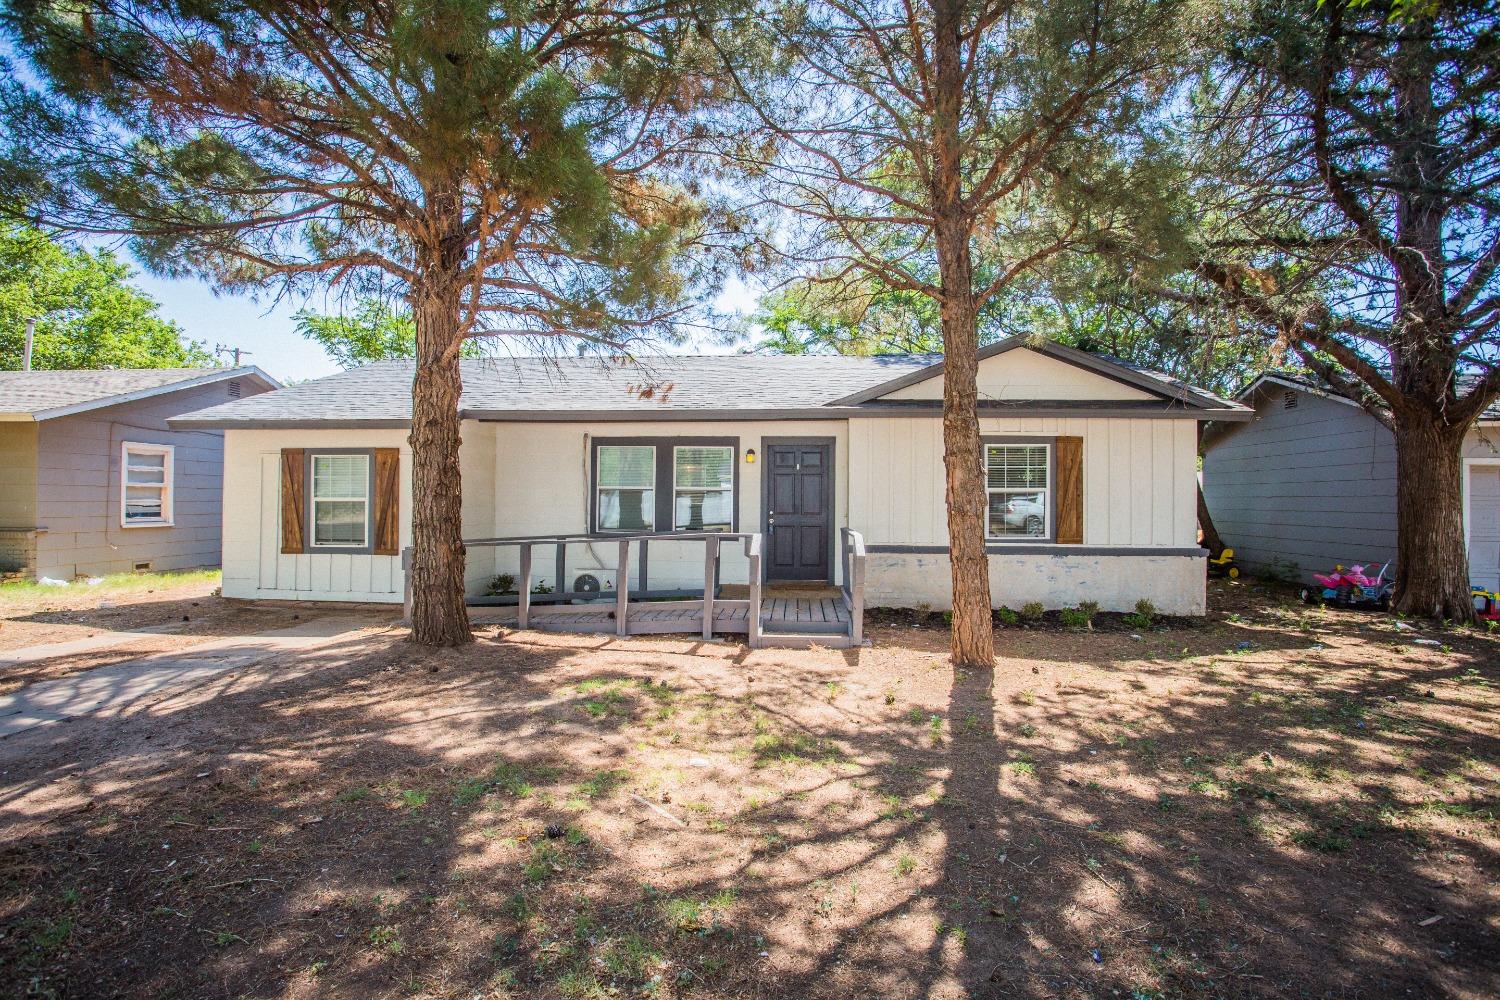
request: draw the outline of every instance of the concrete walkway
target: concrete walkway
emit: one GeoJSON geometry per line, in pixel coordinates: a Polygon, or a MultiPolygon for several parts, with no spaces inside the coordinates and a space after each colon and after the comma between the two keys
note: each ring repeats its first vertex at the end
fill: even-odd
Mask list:
{"type": "Polygon", "coordinates": [[[116,647],[142,637],[171,634],[182,631],[184,625],[174,623],[166,625],[145,627],[128,631],[105,630],[93,635],[67,641],[24,647],[0,653],[0,670],[62,656],[68,656],[116,647]]]}
{"type": "Polygon", "coordinates": [[[231,669],[246,667],[283,653],[304,651],[327,645],[371,627],[385,627],[368,618],[329,617],[303,623],[289,628],[214,640],[178,652],[155,654],[81,672],[75,675],[32,685],[12,695],[0,697],[0,739],[33,728],[84,715],[105,716],[118,715],[139,699],[178,687],[189,687],[196,682],[231,669]]]}

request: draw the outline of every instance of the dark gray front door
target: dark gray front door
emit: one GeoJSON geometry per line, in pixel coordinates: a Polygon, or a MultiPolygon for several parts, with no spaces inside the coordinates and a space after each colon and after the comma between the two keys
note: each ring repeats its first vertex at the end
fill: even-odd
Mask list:
{"type": "Polygon", "coordinates": [[[832,527],[832,445],[828,443],[778,443],[767,445],[767,489],[768,579],[822,581],[828,580],[832,527]]]}

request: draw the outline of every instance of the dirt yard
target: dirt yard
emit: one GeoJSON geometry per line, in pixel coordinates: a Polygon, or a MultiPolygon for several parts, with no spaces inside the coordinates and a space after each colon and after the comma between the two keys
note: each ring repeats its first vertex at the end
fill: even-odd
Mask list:
{"type": "Polygon", "coordinates": [[[219,571],[189,571],[180,573],[126,574],[108,577],[95,584],[77,582],[61,588],[18,583],[0,585],[0,662],[7,656],[40,646],[113,636],[109,644],[18,666],[0,667],[0,696],[11,694],[28,685],[143,656],[186,649],[212,639],[285,627],[323,613],[287,605],[251,604],[218,597],[219,571]]]}
{"type": "Polygon", "coordinates": [[[216,691],[168,700],[109,724],[80,720],[0,741],[0,987],[18,996],[131,997],[1126,997],[1494,997],[1500,987],[1500,713],[1500,641],[1484,634],[1397,630],[1391,619],[1307,608],[1243,582],[1217,589],[1207,623],[1004,628],[995,674],[952,673],[941,626],[890,616],[873,624],[873,649],[755,652],[731,643],[484,632],[472,649],[424,652],[388,637],[364,638],[239,673],[216,691]]]}

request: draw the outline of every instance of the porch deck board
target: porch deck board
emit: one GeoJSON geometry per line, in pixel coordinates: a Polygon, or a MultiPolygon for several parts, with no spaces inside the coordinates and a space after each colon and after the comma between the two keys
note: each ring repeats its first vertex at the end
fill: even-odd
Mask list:
{"type": "MultiPolygon", "coordinates": [[[[769,629],[791,630],[810,625],[839,625],[847,628],[850,618],[843,601],[836,598],[775,598],[766,602],[767,610],[762,613],[762,620],[769,629]]],[[[600,603],[598,610],[584,610],[580,605],[569,605],[563,610],[542,605],[531,608],[529,626],[536,629],[580,632],[615,631],[613,605],[600,603]]],[[[658,632],[675,624],[684,632],[700,631],[702,621],[701,605],[656,607],[651,604],[630,605],[626,632],[634,632],[637,623],[658,632]]],[[[714,627],[717,632],[748,632],[749,610],[745,603],[732,601],[714,605],[714,627]]],[[[471,607],[471,617],[477,622],[515,626],[519,615],[518,608],[512,607],[471,607]]]]}

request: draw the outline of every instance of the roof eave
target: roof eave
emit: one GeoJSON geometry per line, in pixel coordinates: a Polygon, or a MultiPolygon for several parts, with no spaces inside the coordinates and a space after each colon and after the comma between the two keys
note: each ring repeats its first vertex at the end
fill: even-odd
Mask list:
{"type": "Polygon", "coordinates": [[[411,427],[411,420],[405,419],[293,418],[289,419],[266,418],[256,419],[199,418],[188,416],[167,418],[168,427],[179,429],[238,430],[259,430],[338,429],[348,428],[371,429],[406,429],[411,427]]]}
{"type": "Polygon", "coordinates": [[[166,394],[204,386],[233,378],[256,377],[263,379],[273,390],[283,388],[282,384],[254,365],[232,369],[210,370],[200,377],[186,379],[157,386],[68,405],[35,411],[30,415],[37,421],[49,420],[133,402],[166,394]]]}

